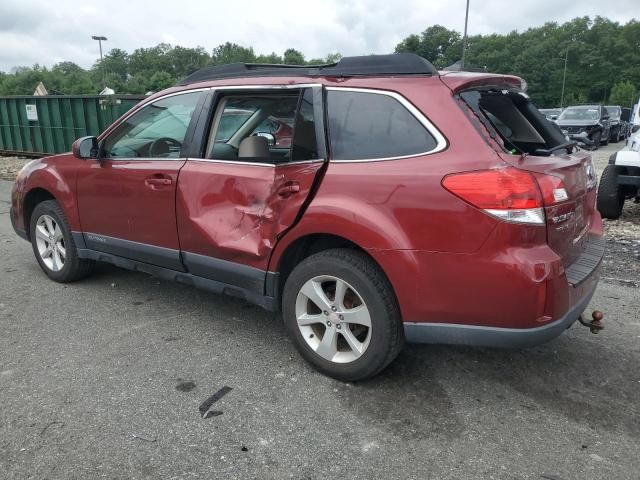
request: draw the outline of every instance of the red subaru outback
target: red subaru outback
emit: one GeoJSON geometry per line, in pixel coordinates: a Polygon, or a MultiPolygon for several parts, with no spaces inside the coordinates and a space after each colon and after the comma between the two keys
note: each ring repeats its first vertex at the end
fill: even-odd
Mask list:
{"type": "Polygon", "coordinates": [[[100,261],[245,299],[270,310],[281,310],[288,330],[300,353],[318,370],[341,380],[358,380],[377,374],[396,357],[405,341],[512,347],[538,344],[554,338],[575,322],[593,295],[604,250],[601,218],[594,207],[596,179],[590,156],[567,141],[530,102],[520,77],[490,74],[438,72],[429,62],[413,54],[345,58],[327,66],[301,67],[238,64],[205,69],[136,106],[100,136],[78,139],[70,153],[32,161],[18,174],[12,197],[11,218],[17,233],[31,242],[37,261],[51,280],[67,282],[83,278],[100,261]],[[276,141],[267,119],[291,119],[291,144],[276,141]]]}

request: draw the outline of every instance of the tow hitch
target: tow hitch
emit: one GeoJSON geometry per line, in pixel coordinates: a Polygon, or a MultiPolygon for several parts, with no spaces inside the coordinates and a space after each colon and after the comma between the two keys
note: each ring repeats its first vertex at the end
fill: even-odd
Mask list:
{"type": "Polygon", "coordinates": [[[578,320],[583,326],[588,327],[593,334],[598,334],[600,330],[604,329],[602,322],[604,315],[601,311],[597,310],[592,312],[592,321],[588,322],[583,318],[582,313],[578,318],[578,320]]]}

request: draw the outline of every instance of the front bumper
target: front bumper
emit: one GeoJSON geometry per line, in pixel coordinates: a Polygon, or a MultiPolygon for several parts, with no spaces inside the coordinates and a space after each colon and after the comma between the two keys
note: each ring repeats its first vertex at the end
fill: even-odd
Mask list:
{"type": "Polygon", "coordinates": [[[29,241],[28,235],[27,235],[26,231],[17,227],[17,223],[16,222],[13,208],[10,208],[10,210],[9,214],[11,223],[14,230],[16,234],[25,240],[29,241]]]}

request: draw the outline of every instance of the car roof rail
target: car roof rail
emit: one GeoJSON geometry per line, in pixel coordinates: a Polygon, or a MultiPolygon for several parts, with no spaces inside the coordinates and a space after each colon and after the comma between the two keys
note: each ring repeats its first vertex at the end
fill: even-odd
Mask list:
{"type": "Polygon", "coordinates": [[[406,75],[421,75],[438,76],[438,71],[429,61],[415,54],[409,53],[401,53],[397,54],[345,57],[334,63],[319,65],[290,65],[272,64],[238,63],[207,67],[193,73],[176,84],[176,86],[183,86],[199,82],[233,78],[254,77],[304,76],[315,77],[383,76],[406,75]]]}

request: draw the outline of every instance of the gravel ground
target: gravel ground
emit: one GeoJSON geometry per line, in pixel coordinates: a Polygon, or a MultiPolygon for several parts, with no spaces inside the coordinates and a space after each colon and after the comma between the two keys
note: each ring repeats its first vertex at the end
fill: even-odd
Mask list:
{"type": "Polygon", "coordinates": [[[31,160],[30,158],[19,157],[11,156],[0,156],[0,179],[9,180],[13,181],[15,178],[18,172],[25,164],[31,160]]]}
{"type": "MultiPolygon", "coordinates": [[[[587,310],[604,310],[606,329],[597,336],[576,325],[551,343],[527,350],[502,350],[440,346],[409,345],[386,371],[371,381],[346,384],[319,375],[304,363],[286,337],[280,318],[234,299],[102,265],[94,276],[82,282],[62,286],[48,280],[39,269],[29,244],[14,235],[8,217],[9,183],[0,181],[0,428],[0,479],[51,478],[167,479],[198,478],[322,479],[342,477],[357,479],[456,479],[639,480],[640,464],[640,290],[624,279],[636,261],[629,255],[640,236],[633,206],[627,206],[622,221],[608,223],[609,247],[603,280],[587,310]],[[232,389],[211,407],[222,414],[202,419],[198,406],[224,387],[232,389]]],[[[596,165],[604,164],[614,145],[595,153],[596,165]]]]}
{"type": "MultiPolygon", "coordinates": [[[[607,252],[603,264],[602,276],[604,281],[618,283],[625,283],[633,286],[640,287],[640,205],[628,200],[625,204],[621,217],[616,220],[604,220],[607,245],[607,252]]],[[[599,176],[608,163],[610,155],[624,147],[622,143],[606,145],[592,153],[595,168],[599,176]]]]}

